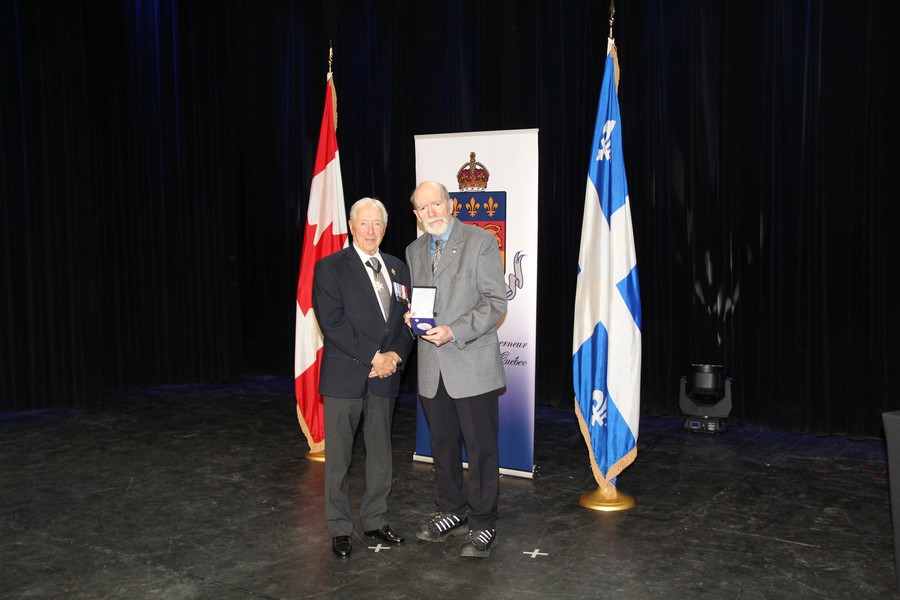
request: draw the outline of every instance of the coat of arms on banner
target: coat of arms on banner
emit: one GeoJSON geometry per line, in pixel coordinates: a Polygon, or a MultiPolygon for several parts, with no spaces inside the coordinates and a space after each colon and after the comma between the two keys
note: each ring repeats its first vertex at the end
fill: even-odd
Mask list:
{"type": "MultiPolygon", "coordinates": [[[[460,191],[451,195],[452,214],[461,221],[480,227],[491,233],[496,238],[505,270],[506,266],[506,223],[507,195],[505,191],[486,191],[490,174],[487,168],[480,162],[476,161],[476,153],[471,151],[469,161],[463,164],[457,172],[457,180],[460,191]]],[[[524,253],[520,251],[516,253],[513,262],[513,273],[508,274],[507,299],[510,300],[515,297],[517,289],[521,289],[523,285],[521,263],[524,253]]]]}

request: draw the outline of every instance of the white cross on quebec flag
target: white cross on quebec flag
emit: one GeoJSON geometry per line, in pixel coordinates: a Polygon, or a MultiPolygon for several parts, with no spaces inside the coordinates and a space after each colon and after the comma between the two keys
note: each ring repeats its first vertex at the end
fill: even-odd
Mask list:
{"type": "Polygon", "coordinates": [[[576,414],[589,451],[592,470],[603,497],[611,500],[617,498],[616,477],[636,458],[640,407],[641,334],[641,308],[630,206],[622,150],[621,122],[617,93],[618,69],[614,40],[609,38],[589,166],[578,264],[573,341],[573,381],[575,393],[576,414]]]}

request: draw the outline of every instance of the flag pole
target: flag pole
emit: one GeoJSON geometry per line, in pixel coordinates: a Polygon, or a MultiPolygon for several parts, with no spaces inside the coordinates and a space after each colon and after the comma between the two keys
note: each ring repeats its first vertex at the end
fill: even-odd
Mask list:
{"type": "MultiPolygon", "coordinates": [[[[598,487],[592,492],[582,495],[579,500],[579,505],[588,509],[607,512],[625,511],[635,506],[635,498],[618,490],[616,486],[609,483],[605,486],[601,486],[598,482],[598,487]]],[[[614,0],[610,0],[609,39],[613,41],[613,27],[615,10],[614,0]]],[[[615,88],[618,88],[618,69],[616,64],[615,88]]],[[[595,477],[601,477],[600,473],[596,470],[595,477]]],[[[584,428],[586,424],[580,421],[580,425],[584,428]]],[[[596,464],[592,464],[593,469],[597,469],[596,464]]],[[[615,51],[613,44],[613,52],[615,51]]]]}
{"type": "MultiPolygon", "coordinates": [[[[314,462],[325,462],[325,449],[315,451],[309,451],[305,456],[306,459],[314,462]]],[[[333,47],[330,39],[329,42],[328,65],[328,74],[332,76],[333,52],[333,47]]],[[[336,113],[334,118],[336,130],[337,125],[336,113]]],[[[298,415],[300,410],[298,404],[298,415]]],[[[336,105],[336,98],[335,103],[336,105]]],[[[301,421],[302,423],[302,416],[301,421]]]]}

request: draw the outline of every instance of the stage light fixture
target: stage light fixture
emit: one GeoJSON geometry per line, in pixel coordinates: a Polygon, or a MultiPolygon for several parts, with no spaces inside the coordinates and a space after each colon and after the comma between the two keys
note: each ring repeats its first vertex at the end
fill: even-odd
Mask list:
{"type": "Polygon", "coordinates": [[[685,429],[698,432],[711,433],[722,433],[727,427],[727,420],[732,408],[731,386],[732,380],[725,375],[725,368],[721,365],[693,364],[689,373],[681,377],[680,386],[679,406],[685,416],[684,425],[685,429]]]}

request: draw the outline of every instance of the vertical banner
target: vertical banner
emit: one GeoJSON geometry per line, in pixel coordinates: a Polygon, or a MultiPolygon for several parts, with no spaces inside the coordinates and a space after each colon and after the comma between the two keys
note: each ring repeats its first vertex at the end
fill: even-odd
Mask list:
{"type": "MultiPolygon", "coordinates": [[[[416,183],[431,180],[442,183],[449,191],[454,214],[459,220],[481,227],[496,236],[503,262],[507,288],[508,311],[497,327],[508,383],[499,400],[499,444],[501,473],[529,478],[533,477],[536,315],[538,247],[538,129],[427,135],[415,136],[416,162],[416,183]]],[[[415,460],[431,462],[430,434],[422,409],[419,404],[415,460]]]]}

